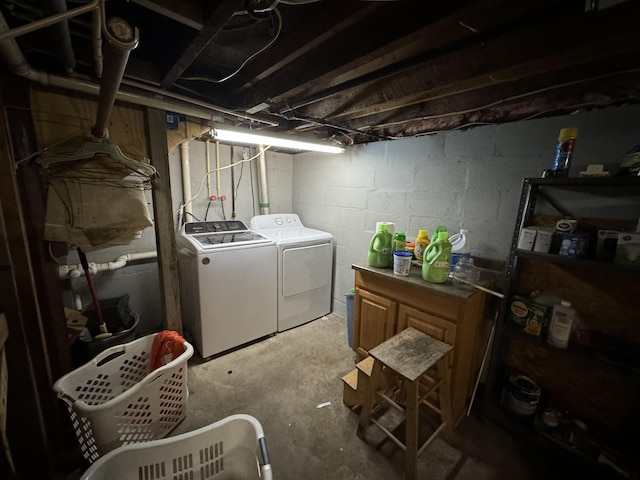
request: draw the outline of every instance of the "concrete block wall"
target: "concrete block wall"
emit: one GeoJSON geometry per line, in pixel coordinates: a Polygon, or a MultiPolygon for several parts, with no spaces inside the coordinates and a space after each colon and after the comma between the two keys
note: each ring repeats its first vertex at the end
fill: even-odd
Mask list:
{"type": "Polygon", "coordinates": [[[477,126],[469,129],[351,147],[342,155],[306,153],[296,155],[293,161],[293,209],[307,226],[328,231],[334,235],[336,244],[333,311],[344,316],[346,311],[344,294],[353,287],[353,262],[366,262],[366,254],[377,221],[395,222],[397,231],[404,231],[411,241],[420,229],[427,229],[430,234],[440,225],[446,225],[451,234],[464,227],[469,230],[472,255],[506,261],[515,224],[522,181],[526,177],[539,177],[544,169],[551,168],[559,129],[576,126],[579,130],[570,176],[576,176],[590,163],[604,164],[606,170],[615,173],[626,152],[640,141],[640,106],[626,106],[542,119],[536,119],[501,125],[477,126]]]}

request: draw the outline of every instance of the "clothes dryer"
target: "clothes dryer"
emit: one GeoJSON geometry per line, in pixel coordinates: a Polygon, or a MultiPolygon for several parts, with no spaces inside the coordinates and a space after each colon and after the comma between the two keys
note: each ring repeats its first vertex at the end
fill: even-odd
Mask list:
{"type": "Polygon", "coordinates": [[[331,312],[333,257],[333,236],[327,232],[305,227],[297,214],[270,214],[254,216],[250,222],[250,228],[271,238],[277,243],[278,259],[277,305],[278,331],[281,332],[298,326],[318,318],[331,312]]]}

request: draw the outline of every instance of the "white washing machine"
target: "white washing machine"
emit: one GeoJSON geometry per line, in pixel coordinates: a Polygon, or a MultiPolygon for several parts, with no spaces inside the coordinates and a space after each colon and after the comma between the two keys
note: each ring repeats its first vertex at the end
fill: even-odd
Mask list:
{"type": "Polygon", "coordinates": [[[277,288],[275,280],[277,273],[277,245],[273,239],[248,229],[242,221],[189,222],[182,226],[176,239],[179,263],[181,302],[185,330],[190,333],[201,356],[206,358],[277,332],[277,288]]]}
{"type": "Polygon", "coordinates": [[[281,332],[308,322],[331,312],[333,249],[333,237],[330,233],[305,227],[300,220],[297,214],[267,214],[253,217],[250,222],[250,228],[275,240],[278,246],[278,290],[277,294],[278,306],[278,331],[281,332]]]}

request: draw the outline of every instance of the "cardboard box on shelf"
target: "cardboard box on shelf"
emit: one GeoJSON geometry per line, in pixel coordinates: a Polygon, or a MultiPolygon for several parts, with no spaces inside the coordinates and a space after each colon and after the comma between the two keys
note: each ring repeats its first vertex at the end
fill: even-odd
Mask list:
{"type": "Polygon", "coordinates": [[[589,244],[590,235],[587,233],[572,233],[563,235],[560,247],[559,254],[573,258],[579,258],[586,255],[589,244]]]}
{"type": "Polygon", "coordinates": [[[536,229],[531,227],[521,229],[517,249],[528,250],[532,250],[537,233],[536,229]]]}
{"type": "Polygon", "coordinates": [[[516,295],[509,298],[507,316],[508,323],[520,329],[524,332],[540,338],[545,334],[551,309],[551,307],[536,302],[532,299],[516,295]]]}

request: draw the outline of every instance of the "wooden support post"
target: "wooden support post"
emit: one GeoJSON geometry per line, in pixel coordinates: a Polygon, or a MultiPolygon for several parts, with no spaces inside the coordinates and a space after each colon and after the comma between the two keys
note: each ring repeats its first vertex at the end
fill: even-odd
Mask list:
{"type": "MultiPolygon", "coordinates": [[[[0,289],[3,293],[0,299],[0,309],[4,311],[8,323],[9,337],[5,345],[8,368],[8,397],[7,434],[18,478],[52,478],[52,471],[44,410],[51,412],[56,400],[51,387],[50,367],[47,357],[47,350],[27,237],[28,238],[15,171],[11,146],[4,132],[0,137],[0,289]]],[[[4,106],[8,97],[14,105],[25,95],[24,84],[18,85],[19,79],[12,77],[1,77],[0,102],[4,106]]],[[[7,119],[4,115],[0,117],[0,132],[7,131],[7,119]]],[[[12,478],[6,475],[0,471],[0,478],[12,478]]]]}
{"type": "Polygon", "coordinates": [[[172,210],[171,187],[169,173],[168,153],[166,133],[166,111],[148,108],[146,115],[150,157],[152,165],[156,168],[159,176],[153,189],[153,204],[158,260],[159,277],[164,313],[164,328],[177,331],[182,334],[183,330],[180,302],[178,271],[178,263],[175,240],[174,222],[172,210]]]}

